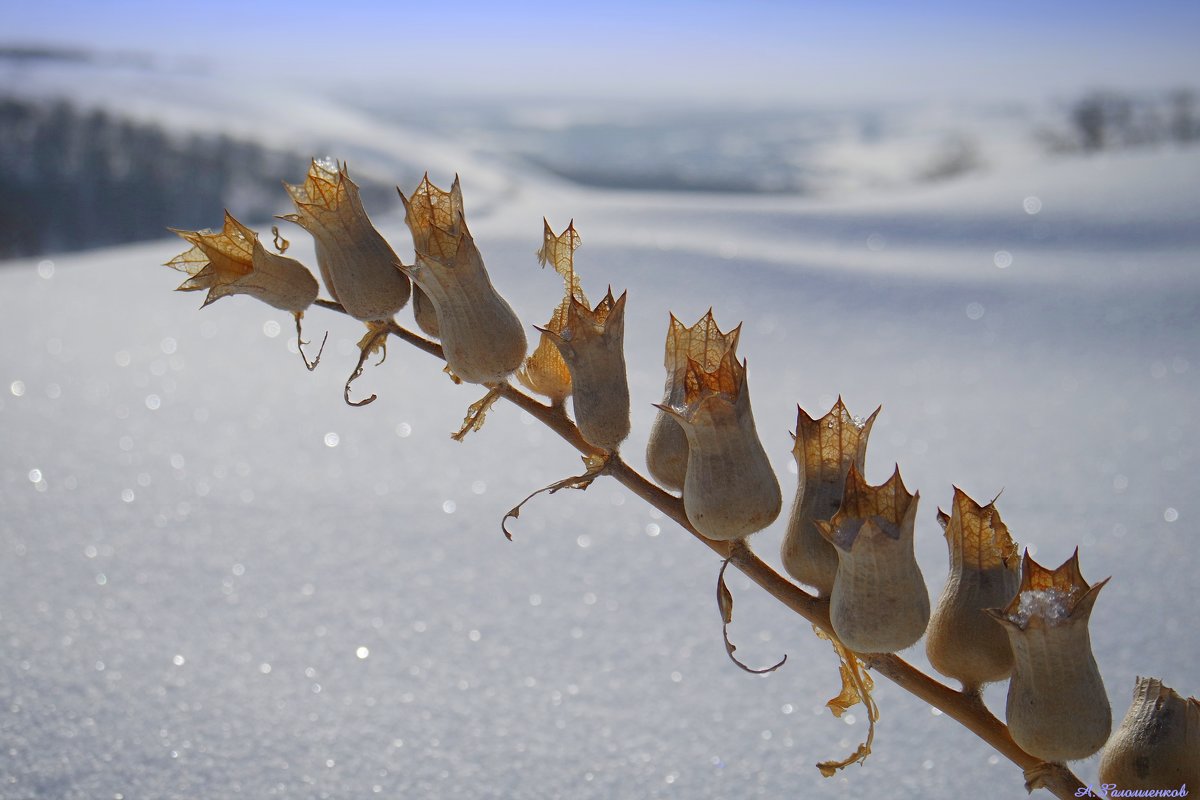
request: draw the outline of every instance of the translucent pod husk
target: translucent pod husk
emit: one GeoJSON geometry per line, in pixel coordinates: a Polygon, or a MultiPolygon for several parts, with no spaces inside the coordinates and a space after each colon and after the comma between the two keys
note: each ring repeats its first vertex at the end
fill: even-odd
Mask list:
{"type": "Polygon", "coordinates": [[[744,361],[739,364],[731,348],[725,354],[717,370],[709,371],[693,360],[689,361],[683,407],[659,406],[679,422],[687,438],[689,450],[683,488],[683,502],[688,519],[699,532],[709,539],[727,541],[741,539],[771,524],[780,512],[782,500],[778,482],[757,433],[752,411],[744,361]]]}
{"type": "Polygon", "coordinates": [[[255,233],[226,212],[222,232],[171,230],[194,246],[168,262],[167,265],[191,276],[177,288],[181,291],[207,290],[204,307],[223,297],[239,294],[251,296],[275,308],[301,315],[316,299],[319,287],[309,270],[296,260],[269,252],[263,246],[255,233]]]}
{"type": "Polygon", "coordinates": [[[510,305],[495,289],[463,216],[461,193],[457,177],[449,193],[433,185],[426,176],[410,197],[401,196],[406,210],[406,222],[412,232],[417,257],[414,266],[404,268],[432,305],[436,316],[436,328],[449,369],[456,376],[467,383],[490,384],[504,382],[523,362],[528,347],[522,324],[510,305]]]}
{"type": "Polygon", "coordinates": [[[412,288],[409,279],[400,269],[400,259],[370,221],[360,199],[357,185],[350,179],[345,165],[313,160],[305,182],[299,185],[284,184],[296,208],[296,213],[280,217],[304,227],[313,236],[319,269],[327,291],[353,317],[365,322],[388,320],[407,303],[412,288]]]}
{"type": "Polygon", "coordinates": [[[1112,784],[1122,789],[1177,790],[1182,786],[1200,787],[1200,702],[1195,698],[1186,699],[1156,678],[1137,677],[1132,703],[1120,726],[1108,740],[1099,764],[1099,779],[1102,784],[1112,784]]]}
{"type": "Polygon", "coordinates": [[[560,334],[567,325],[572,299],[586,306],[588,302],[573,264],[573,251],[580,246],[581,240],[574,227],[573,220],[561,234],[555,234],[544,217],[543,245],[536,254],[543,267],[549,263],[562,276],[564,283],[564,297],[539,335],[539,342],[516,375],[518,380],[532,392],[547,397],[553,405],[562,405],[572,392],[571,372],[552,337],[560,334]]]}
{"type": "Polygon", "coordinates": [[[830,520],[841,504],[847,474],[852,465],[863,473],[868,439],[879,408],[865,420],[854,419],[839,396],[831,411],[819,419],[814,419],[798,406],[795,440],[793,451],[798,470],[798,488],[781,548],[783,568],[795,579],[817,589],[819,596],[827,597],[831,594],[838,565],[836,548],[821,534],[815,523],[819,520],[830,520]]]}
{"type": "Polygon", "coordinates": [[[1089,586],[1079,571],[1077,550],[1069,560],[1053,571],[1035,563],[1026,550],[1022,563],[1020,591],[1005,608],[987,611],[1006,629],[1015,656],[1006,705],[1006,718],[1013,740],[1026,751],[1046,761],[1068,761],[1087,758],[1103,747],[1111,728],[1111,709],[1091,647],[1088,623],[1096,597],[1108,579],[1089,586]]]}
{"type": "MultiPolygon", "coordinates": [[[[685,326],[671,313],[669,322],[664,363],[667,375],[662,404],[671,407],[683,407],[686,378],[689,358],[710,372],[717,370],[726,352],[733,352],[736,361],[736,347],[740,335],[741,325],[726,333],[722,333],[716,323],[711,308],[693,326],[685,326]]],[[[666,489],[678,491],[683,490],[688,458],[688,440],[685,431],[670,413],[660,409],[653,424],[646,451],[647,467],[652,476],[666,489]]]]}
{"type": "Polygon", "coordinates": [[[542,333],[547,334],[558,349],[569,369],[572,389],[571,396],[576,425],[587,442],[602,450],[615,451],[630,432],[630,401],[623,345],[624,335],[624,317],[627,293],[614,300],[610,288],[605,297],[592,309],[572,296],[568,310],[567,322],[560,333],[539,327],[542,333]]]}
{"type": "Polygon", "coordinates": [[[412,292],[412,305],[414,317],[419,329],[432,338],[436,339],[440,338],[440,330],[436,314],[436,310],[432,302],[418,285],[414,285],[412,292]]]}
{"type": "Polygon", "coordinates": [[[950,568],[946,584],[932,615],[926,637],[926,650],[930,663],[939,673],[959,680],[966,691],[977,691],[983,684],[1003,680],[1012,672],[1013,655],[1007,632],[984,610],[1007,605],[1017,593],[1020,581],[1018,550],[993,503],[981,506],[955,486],[951,514],[947,516],[939,510],[939,520],[943,525],[949,551],[950,568]]]}
{"type": "Polygon", "coordinates": [[[919,495],[909,493],[901,480],[898,466],[888,481],[877,487],[871,487],[852,464],[848,471],[843,499],[838,512],[828,521],[815,521],[816,526],[835,547],[839,562],[830,599],[830,617],[835,634],[852,651],[863,653],[899,651],[917,642],[926,629],[930,615],[928,592],[914,553],[914,527],[919,495]]]}

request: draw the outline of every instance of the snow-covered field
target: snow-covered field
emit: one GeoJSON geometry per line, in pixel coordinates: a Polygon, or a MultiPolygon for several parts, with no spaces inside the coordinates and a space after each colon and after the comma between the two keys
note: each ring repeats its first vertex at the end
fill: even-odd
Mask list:
{"type": "MultiPolygon", "coordinates": [[[[197,312],[198,296],[171,293],[180,276],[159,265],[186,247],[168,241],[0,264],[0,798],[719,797],[1023,797],[1021,773],[955,724],[882,680],[875,752],[864,765],[824,780],[812,765],[851,752],[866,731],[862,713],[835,720],[822,706],[838,689],[836,658],[805,624],[736,576],[734,638],[745,661],[789,663],[766,678],[744,675],[724,655],[713,591],[719,563],[707,550],[610,481],[530,502],[506,542],[499,518],[528,492],[579,469],[573,452],[517,410],[498,406],[483,430],[459,445],[447,438],[478,391],[452,385],[432,359],[399,343],[355,385],[376,403],[351,409],[340,398],[360,330],[347,319],[315,309],[306,318],[307,339],[331,331],[324,361],[312,375],[302,369],[288,316],[241,297],[197,312]]],[[[469,220],[497,284],[527,324],[543,324],[560,294],[558,278],[536,266],[543,214],[557,230],[573,217],[585,241],[575,260],[590,294],[629,289],[626,343],[635,413],[626,456],[638,465],[662,385],[662,349],[668,309],[690,323],[711,305],[724,327],[741,320],[758,427],[789,498],[795,487],[790,451],[796,404],[822,414],[840,393],[856,414],[884,405],[868,451],[868,479],[882,481],[898,461],[907,485],[922,492],[916,549],[933,598],[940,592],[947,556],[934,513],[957,485],[982,502],[995,497],[1016,539],[1053,567],[1079,546],[1085,578],[1113,576],[1092,617],[1093,642],[1117,720],[1124,714],[1136,675],[1155,675],[1185,694],[1200,694],[1196,529],[1200,459],[1200,152],[1173,149],[1048,160],[1029,157],[955,181],[817,198],[588,190],[513,168],[513,163],[352,110],[312,114],[382,167],[413,163],[444,185],[461,173],[469,220]]],[[[410,246],[401,218],[376,219],[401,254],[410,246]]],[[[752,540],[774,563],[785,519],[752,540]]],[[[310,243],[296,230],[293,251],[312,265],[310,243]]],[[[1084,780],[1095,779],[1095,758],[1076,766],[1084,780]]],[[[986,696],[1002,714],[1004,686],[986,696]]],[[[920,645],[904,655],[924,665],[920,645]]]]}

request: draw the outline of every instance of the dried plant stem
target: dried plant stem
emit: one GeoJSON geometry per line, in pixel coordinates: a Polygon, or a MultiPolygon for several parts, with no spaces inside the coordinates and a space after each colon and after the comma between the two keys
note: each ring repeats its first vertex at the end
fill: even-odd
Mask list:
{"type": "MultiPolygon", "coordinates": [[[[911,694],[933,706],[965,727],[1029,775],[1038,775],[1035,784],[1064,800],[1077,797],[1076,791],[1086,787],[1069,769],[1061,765],[1047,765],[1040,759],[1025,752],[1011,738],[1007,726],[986,708],[978,695],[958,691],[930,677],[894,654],[859,654],[860,659],[871,668],[911,694]]],[[[719,542],[704,538],[688,521],[681,498],[668,493],[645,478],[614,453],[608,460],[606,472],[636,495],[666,515],[780,602],[832,636],[828,601],[810,594],[782,576],[753,552],[745,541],[719,542]]],[[[545,405],[508,384],[498,386],[500,396],[533,416],[585,456],[604,456],[604,452],[587,443],[560,406],[545,405]]],[[[444,360],[440,345],[394,324],[388,329],[391,334],[427,353],[444,360]]],[[[316,304],[329,309],[345,313],[339,304],[319,299],[316,304]]]]}

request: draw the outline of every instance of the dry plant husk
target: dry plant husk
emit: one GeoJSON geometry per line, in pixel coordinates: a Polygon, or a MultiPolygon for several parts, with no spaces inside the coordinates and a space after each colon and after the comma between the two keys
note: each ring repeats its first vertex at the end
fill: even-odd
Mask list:
{"type": "Polygon", "coordinates": [[[313,236],[319,270],[327,291],[353,317],[365,322],[388,320],[408,302],[411,289],[410,280],[399,270],[400,261],[391,247],[372,224],[361,202],[357,185],[351,180],[344,164],[313,160],[304,183],[297,185],[284,184],[297,212],[280,217],[304,227],[313,236]]]}
{"type": "Polygon", "coordinates": [[[1013,656],[1007,632],[984,610],[1007,605],[1017,593],[1020,581],[1018,549],[993,502],[982,507],[955,486],[951,514],[938,513],[949,549],[950,567],[945,587],[932,615],[926,638],[926,651],[931,664],[939,673],[959,680],[966,691],[977,692],[983,684],[1005,679],[1012,672],[1013,656]]]}
{"type": "Polygon", "coordinates": [[[561,331],[539,328],[558,349],[570,372],[572,389],[571,398],[576,423],[585,440],[595,447],[612,452],[616,450],[630,432],[630,402],[623,344],[626,292],[614,300],[610,287],[606,295],[593,309],[573,295],[569,298],[566,321],[561,331]]]}
{"type": "Polygon", "coordinates": [[[239,294],[251,296],[278,309],[301,315],[316,299],[318,292],[317,282],[308,269],[296,260],[269,252],[262,246],[257,234],[226,212],[221,232],[171,230],[192,245],[191,249],[168,261],[166,265],[191,276],[177,288],[181,291],[208,290],[203,307],[223,297],[239,294]]]}
{"type": "MultiPolygon", "coordinates": [[[[686,326],[671,313],[667,332],[664,362],[667,374],[662,405],[678,408],[685,406],[686,380],[689,359],[701,365],[705,371],[712,372],[718,369],[726,353],[732,352],[736,361],[736,348],[741,329],[740,324],[727,333],[722,333],[717,325],[711,308],[694,325],[686,326]]],[[[646,451],[647,469],[662,486],[678,492],[683,489],[689,452],[687,435],[674,416],[660,408],[652,427],[646,451]]]]}
{"type": "Polygon", "coordinates": [[[1099,765],[1099,779],[1102,784],[1113,784],[1123,789],[1176,790],[1185,785],[1192,788],[1200,787],[1200,702],[1195,697],[1186,699],[1156,678],[1137,677],[1131,705],[1119,728],[1109,738],[1099,765]]]}
{"type": "Polygon", "coordinates": [[[830,600],[830,617],[835,634],[851,650],[862,653],[885,653],[899,651],[917,642],[925,631],[930,615],[928,593],[914,553],[914,525],[919,496],[908,492],[901,479],[898,467],[883,485],[871,487],[853,464],[848,471],[842,503],[837,513],[828,521],[816,521],[817,528],[836,547],[839,563],[830,600]]]}
{"type": "Polygon", "coordinates": [[[847,473],[852,465],[861,473],[865,470],[865,457],[869,435],[880,408],[863,421],[853,417],[839,397],[831,410],[820,419],[814,419],[798,406],[793,451],[798,470],[798,488],[781,548],[781,557],[784,568],[794,579],[817,589],[819,596],[830,597],[838,566],[838,556],[835,548],[821,533],[815,524],[817,520],[827,521],[836,513],[842,501],[847,473]]]}
{"type": "Polygon", "coordinates": [[[517,378],[526,388],[549,399],[552,405],[562,405],[572,392],[571,371],[553,338],[561,335],[567,324],[572,298],[586,306],[588,302],[574,267],[574,252],[582,243],[572,221],[561,234],[554,234],[547,220],[543,218],[543,245],[536,255],[542,265],[551,264],[564,281],[564,297],[539,335],[538,344],[517,373],[517,378]]]}
{"type": "Polygon", "coordinates": [[[494,288],[465,220],[460,186],[457,176],[449,193],[437,187],[425,176],[410,197],[401,196],[406,212],[405,219],[412,233],[416,255],[415,265],[403,267],[431,303],[436,314],[436,328],[450,372],[462,381],[479,384],[501,383],[522,364],[526,354],[527,342],[522,324],[510,305],[494,288]]]}
{"type": "Polygon", "coordinates": [[[1019,592],[1006,607],[987,611],[1005,628],[1015,655],[1006,704],[1006,718],[1013,740],[1026,751],[1047,761],[1068,761],[1087,758],[1103,747],[1111,728],[1111,709],[1091,647],[1088,623],[1097,595],[1108,579],[1090,586],[1080,573],[1077,551],[1056,570],[1041,567],[1026,551],[1021,566],[1022,575],[1019,592]]]}
{"type": "Polygon", "coordinates": [[[738,361],[734,351],[727,349],[716,370],[707,370],[695,360],[689,359],[682,406],[659,405],[679,422],[686,434],[689,448],[683,491],[684,507],[689,521],[704,537],[719,541],[736,541],[768,526],[778,516],[782,501],[778,482],[756,431],[744,363],[738,361]]]}

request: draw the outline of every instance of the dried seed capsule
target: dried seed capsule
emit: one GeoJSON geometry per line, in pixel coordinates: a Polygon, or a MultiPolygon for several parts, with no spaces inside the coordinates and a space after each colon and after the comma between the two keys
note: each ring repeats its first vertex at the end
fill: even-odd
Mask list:
{"type": "Polygon", "coordinates": [[[919,495],[909,493],[902,482],[898,468],[885,484],[872,488],[853,464],[848,471],[842,503],[836,514],[828,521],[816,520],[815,525],[835,547],[839,562],[830,599],[830,617],[835,634],[851,650],[864,653],[898,651],[915,644],[924,632],[930,616],[928,593],[914,553],[914,524],[919,495]]]}
{"type": "Polygon", "coordinates": [[[837,511],[841,503],[847,474],[853,464],[861,474],[865,467],[865,453],[870,432],[880,408],[864,421],[853,418],[839,396],[830,412],[817,421],[798,407],[795,441],[793,453],[798,469],[798,489],[781,549],[782,563],[788,573],[799,581],[816,588],[820,596],[827,597],[831,594],[838,565],[838,556],[834,546],[816,529],[815,520],[829,520],[837,511]]]}
{"type": "MultiPolygon", "coordinates": [[[[666,341],[665,364],[667,375],[662,404],[671,407],[684,406],[685,384],[689,358],[701,365],[706,372],[715,372],[727,352],[733,352],[736,362],[736,347],[740,332],[740,324],[728,333],[721,333],[710,310],[692,326],[685,326],[671,313],[666,341]]],[[[646,451],[647,466],[652,476],[668,490],[683,490],[688,458],[688,441],[684,430],[671,414],[660,409],[652,428],[646,451]]]]}
{"type": "Polygon", "coordinates": [[[341,304],[351,316],[365,322],[388,320],[408,302],[411,288],[409,279],[399,269],[401,260],[370,222],[359,197],[358,188],[349,177],[345,165],[314,160],[303,185],[284,184],[296,208],[296,213],[280,217],[302,226],[313,236],[319,268],[326,287],[333,299],[341,304]]]}
{"type": "Polygon", "coordinates": [[[931,665],[940,673],[961,681],[966,692],[977,692],[983,684],[1005,679],[1012,672],[1013,656],[1007,632],[983,610],[1007,605],[1017,592],[1020,580],[1018,550],[993,503],[982,507],[955,486],[951,515],[939,511],[939,521],[943,526],[949,549],[950,567],[946,585],[931,618],[926,639],[926,651],[931,665]]]}
{"type": "Polygon", "coordinates": [[[548,222],[544,219],[543,245],[536,254],[543,267],[548,263],[564,278],[564,298],[544,327],[550,333],[540,332],[538,344],[517,374],[518,380],[531,391],[549,398],[552,405],[562,405],[572,392],[570,371],[552,336],[560,334],[566,326],[573,297],[586,307],[587,301],[573,263],[574,250],[580,246],[581,240],[573,225],[573,220],[561,234],[554,234],[548,222]]]}
{"type": "Polygon", "coordinates": [[[208,290],[205,306],[223,297],[235,294],[250,295],[276,308],[299,315],[317,298],[318,286],[310,271],[296,260],[271,253],[264,248],[255,233],[226,212],[222,232],[172,230],[194,246],[190,250],[172,259],[166,265],[191,275],[177,290],[183,291],[208,290]]]}
{"type": "Polygon", "coordinates": [[[778,482],[757,434],[743,362],[738,362],[733,350],[728,349],[716,370],[710,371],[694,360],[689,359],[682,407],[658,406],[672,415],[681,425],[687,437],[689,451],[683,487],[683,502],[688,519],[699,532],[709,539],[729,541],[738,540],[767,526],[777,518],[781,507],[781,495],[778,482]]]}
{"type": "Polygon", "coordinates": [[[449,193],[431,184],[426,176],[409,198],[401,195],[406,211],[406,221],[412,232],[417,257],[414,266],[404,268],[433,305],[437,322],[436,326],[448,367],[455,376],[469,383],[489,384],[502,382],[521,365],[526,353],[527,342],[522,324],[511,307],[492,285],[481,256],[465,223],[460,187],[457,177],[449,193]]]}
{"type": "Polygon", "coordinates": [[[1014,655],[1014,667],[1010,680],[1006,709],[1007,724],[1014,741],[1031,754],[1050,762],[1084,759],[1101,749],[1111,729],[1111,708],[1091,649],[1088,622],[1097,594],[1108,579],[1089,586],[1079,571],[1077,549],[1070,559],[1054,571],[1037,564],[1026,551],[1022,563],[1020,591],[1004,609],[990,609],[988,613],[1002,623],[1009,636],[1014,655]]]}
{"type": "Polygon", "coordinates": [[[419,286],[414,285],[412,292],[412,301],[414,317],[419,328],[429,336],[435,339],[440,338],[440,333],[435,308],[432,302],[419,286]]]}
{"type": "Polygon", "coordinates": [[[609,451],[615,451],[630,432],[630,404],[623,345],[626,292],[614,301],[610,290],[593,310],[574,297],[570,299],[566,325],[560,332],[538,327],[557,347],[569,369],[572,387],[572,402],[576,423],[585,440],[594,446],[609,451]]]}
{"type": "Polygon", "coordinates": [[[1109,739],[1099,764],[1099,779],[1102,784],[1112,784],[1122,789],[1144,789],[1177,790],[1185,784],[1193,788],[1200,786],[1200,702],[1195,698],[1185,699],[1158,679],[1137,677],[1132,703],[1122,723],[1109,739]]]}

